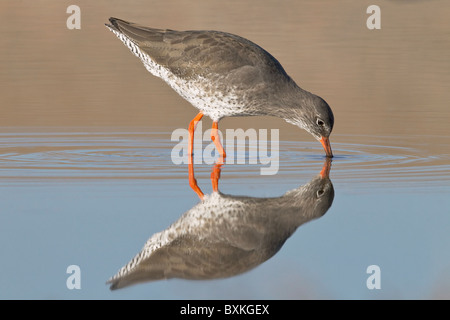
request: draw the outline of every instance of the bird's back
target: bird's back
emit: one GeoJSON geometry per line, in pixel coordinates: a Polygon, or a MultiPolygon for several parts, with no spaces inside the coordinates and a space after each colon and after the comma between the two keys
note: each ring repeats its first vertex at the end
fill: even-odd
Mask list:
{"type": "Polygon", "coordinates": [[[167,29],[158,29],[146,27],[111,17],[109,28],[113,31],[119,32],[129,39],[158,64],[166,68],[176,76],[186,79],[199,76],[222,75],[237,71],[244,68],[251,72],[251,68],[257,68],[259,74],[252,74],[261,82],[267,76],[266,80],[276,74],[287,78],[286,73],[279,62],[263,48],[248,40],[239,36],[224,32],[216,31],[178,31],[167,29]]]}

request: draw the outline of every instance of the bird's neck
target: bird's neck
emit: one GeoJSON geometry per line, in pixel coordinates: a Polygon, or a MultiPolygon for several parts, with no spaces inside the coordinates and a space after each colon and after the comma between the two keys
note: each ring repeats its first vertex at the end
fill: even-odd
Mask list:
{"type": "Polygon", "coordinates": [[[293,81],[282,90],[274,92],[275,99],[271,99],[270,105],[266,103],[267,105],[265,109],[267,110],[267,115],[281,118],[288,122],[292,124],[298,125],[298,121],[301,116],[304,112],[307,101],[312,99],[314,96],[313,94],[307,91],[300,88],[293,81]]]}

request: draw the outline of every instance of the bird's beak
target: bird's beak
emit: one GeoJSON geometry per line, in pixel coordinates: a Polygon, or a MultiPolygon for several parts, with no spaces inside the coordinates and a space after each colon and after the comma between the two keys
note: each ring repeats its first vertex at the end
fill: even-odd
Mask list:
{"type": "Polygon", "coordinates": [[[319,141],[320,141],[324,148],[327,157],[332,158],[333,156],[329,139],[330,138],[322,136],[319,141]]]}

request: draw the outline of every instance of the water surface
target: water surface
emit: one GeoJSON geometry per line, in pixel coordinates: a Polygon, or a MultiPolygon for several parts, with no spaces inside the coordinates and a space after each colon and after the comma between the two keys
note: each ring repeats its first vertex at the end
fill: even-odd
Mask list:
{"type": "MultiPolygon", "coordinates": [[[[449,154],[429,154],[423,149],[382,145],[383,137],[375,137],[373,143],[364,145],[339,143],[334,145],[335,157],[332,162],[330,176],[336,194],[331,206],[323,217],[300,226],[275,256],[248,273],[225,279],[205,281],[165,280],[109,293],[104,282],[138,252],[150,236],[165,229],[200,201],[188,183],[187,165],[176,165],[169,161],[171,149],[175,143],[166,138],[170,133],[154,132],[42,133],[2,133],[0,152],[1,157],[2,241],[14,245],[3,247],[3,257],[20,263],[7,264],[4,268],[13,275],[5,284],[4,297],[47,298],[186,298],[189,291],[194,290],[193,298],[373,298],[421,298],[440,297],[440,282],[450,261],[447,254],[449,216],[447,211],[450,174],[449,154]],[[78,292],[69,291],[65,286],[65,268],[72,264],[80,265],[83,275],[83,288],[78,292]],[[378,294],[367,289],[365,267],[378,264],[383,270],[383,290],[378,294]],[[428,280],[416,278],[415,274],[428,275],[428,280]]],[[[261,165],[225,164],[222,169],[218,190],[227,194],[265,198],[278,197],[307,183],[321,172],[325,160],[319,143],[280,141],[281,160],[278,175],[262,176],[258,173],[261,165]]],[[[208,195],[212,192],[210,176],[213,165],[195,165],[195,174],[200,188],[208,195]]]]}

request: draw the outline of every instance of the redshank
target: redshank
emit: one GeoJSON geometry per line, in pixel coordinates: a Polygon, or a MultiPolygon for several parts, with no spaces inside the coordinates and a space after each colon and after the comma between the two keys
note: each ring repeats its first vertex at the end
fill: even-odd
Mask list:
{"type": "Polygon", "coordinates": [[[324,99],[299,87],[272,55],[256,44],[240,36],[218,31],[179,31],[150,28],[115,18],[110,18],[107,27],[141,60],[148,71],[154,75],[161,78],[181,96],[200,111],[190,123],[189,128],[190,137],[189,146],[189,155],[193,150],[193,134],[197,123],[205,114],[213,120],[211,136],[220,155],[224,158],[226,154],[219,140],[218,129],[219,120],[228,116],[276,116],[307,131],[323,144],[327,157],[333,157],[329,139],[334,123],[334,117],[331,109],[324,99]]]}
{"type": "Polygon", "coordinates": [[[140,252],[114,276],[108,280],[112,290],[144,282],[172,278],[197,279],[214,279],[234,276],[250,270],[268,260],[279,251],[287,239],[303,224],[323,216],[332,205],[334,197],[334,188],[329,177],[331,160],[327,157],[321,172],[307,184],[287,192],[281,197],[261,198],[224,194],[217,190],[205,196],[203,200],[182,215],[179,219],[166,229],[151,236],[140,252]]]}

